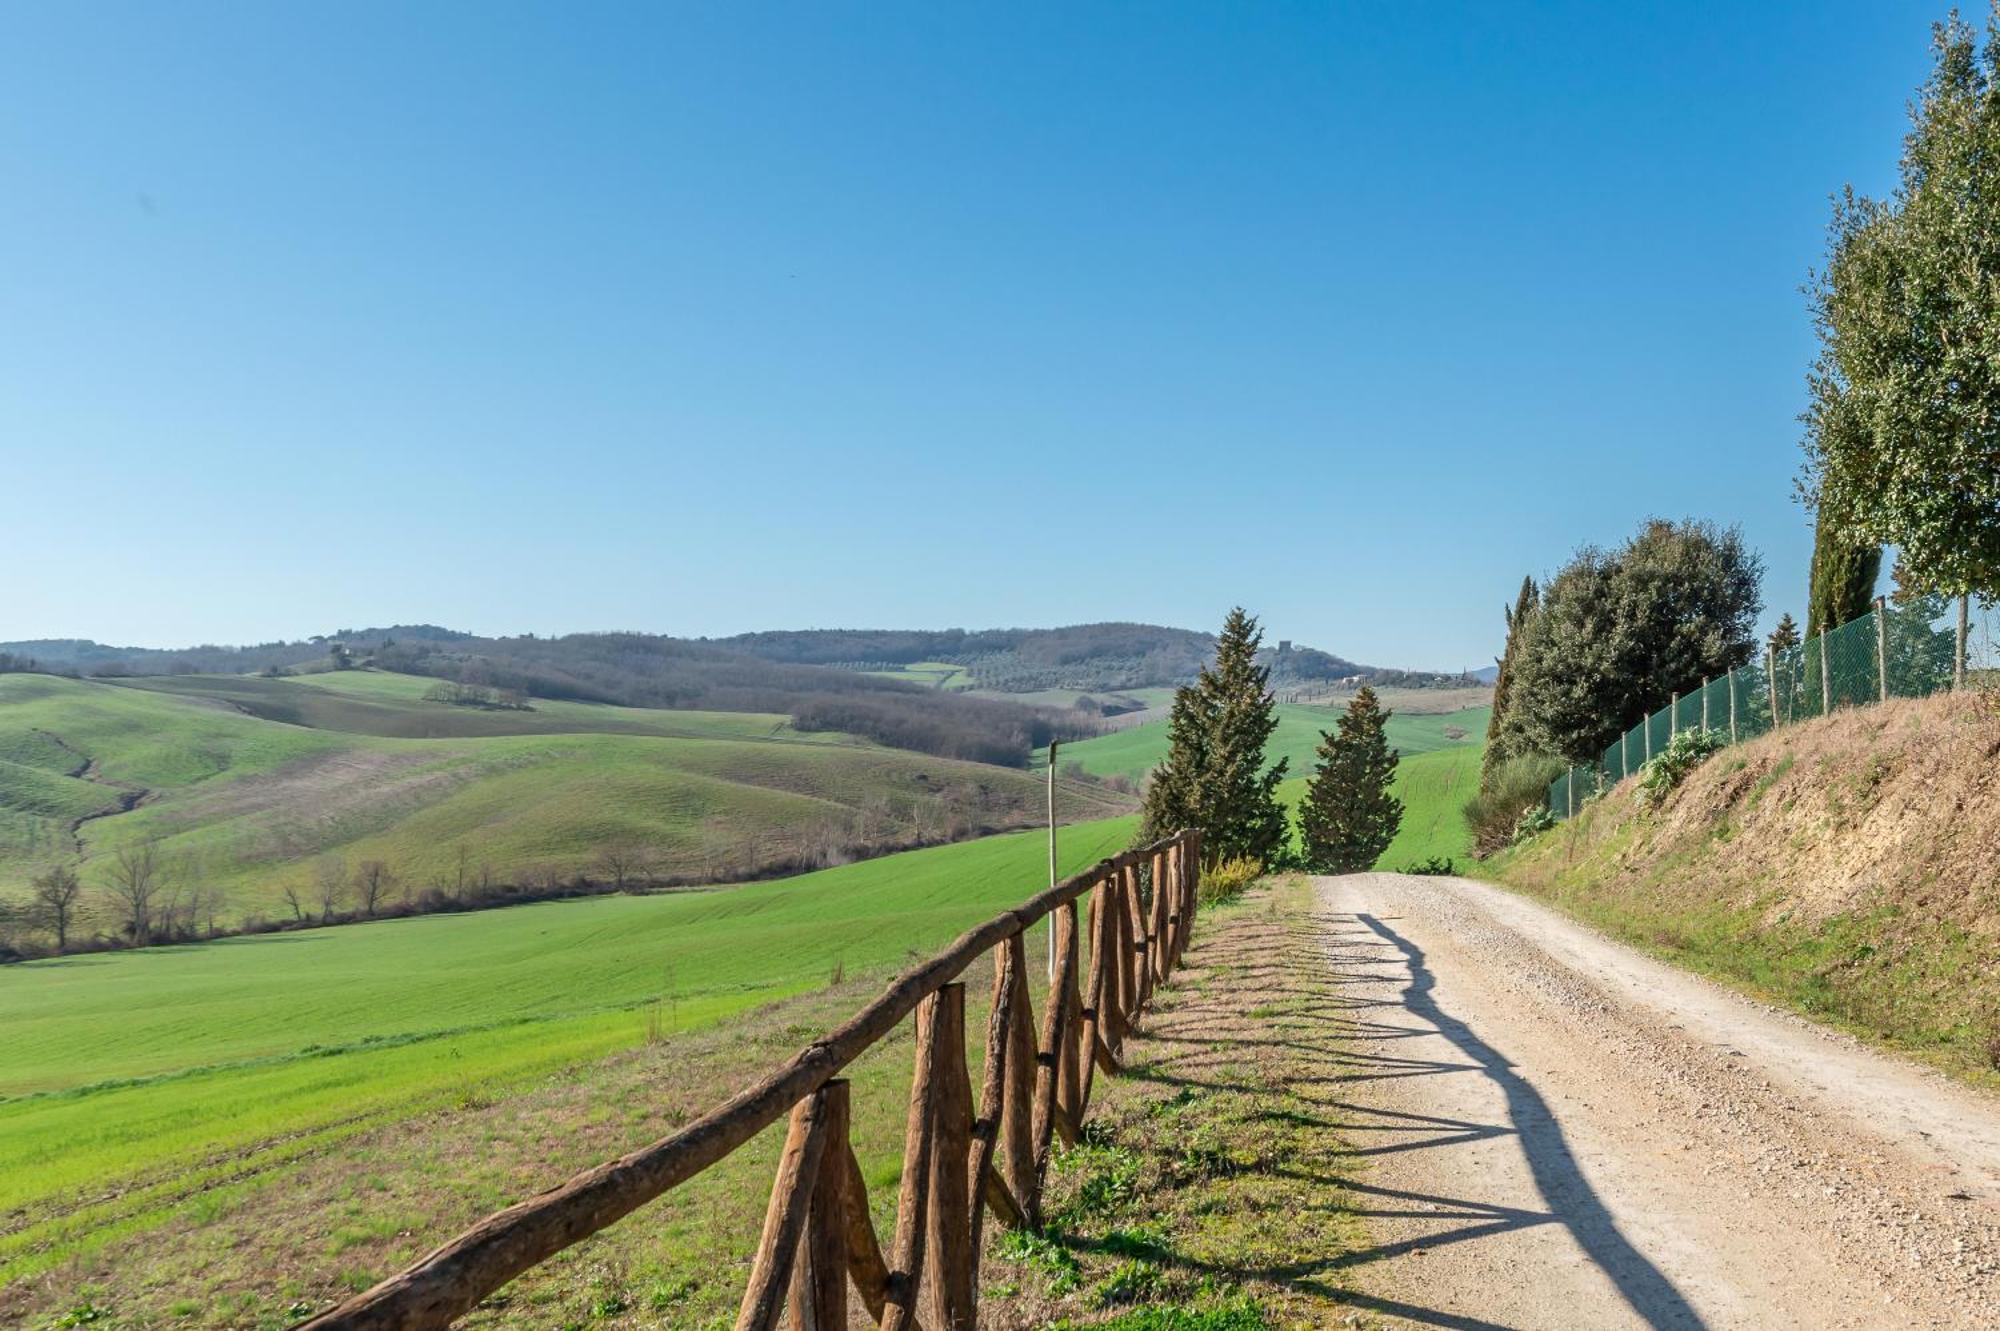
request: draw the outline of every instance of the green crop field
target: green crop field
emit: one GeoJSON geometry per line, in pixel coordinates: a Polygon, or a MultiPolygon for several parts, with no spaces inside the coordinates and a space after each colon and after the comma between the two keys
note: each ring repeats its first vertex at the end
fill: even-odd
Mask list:
{"type": "MultiPolygon", "coordinates": [[[[1137,781],[1165,758],[1168,742],[1166,721],[1162,720],[1060,746],[1060,763],[1080,762],[1086,771],[1097,776],[1121,776],[1137,781]]],[[[1389,742],[1405,757],[1457,746],[1477,748],[1483,741],[1490,708],[1481,706],[1441,714],[1393,713],[1388,723],[1389,742]],[[1461,740],[1447,737],[1446,729],[1465,732],[1461,740]]],[[[1267,762],[1288,757],[1292,776],[1309,775],[1321,732],[1333,728],[1343,709],[1329,706],[1280,703],[1276,707],[1278,726],[1266,748],[1267,762]]]]}
{"type": "MultiPolygon", "coordinates": [[[[1384,871],[1398,871],[1433,858],[1454,860],[1462,873],[1470,862],[1471,834],[1463,815],[1463,806],[1477,789],[1483,745],[1455,746],[1400,759],[1392,791],[1406,806],[1398,833],[1375,866],[1384,871]]],[[[1283,782],[1278,793],[1288,808],[1295,811],[1304,793],[1307,779],[1300,777],[1283,782]]]]}
{"type": "MultiPolygon", "coordinates": [[[[652,873],[705,879],[745,875],[847,844],[896,844],[1036,821],[1044,794],[1032,774],[894,750],[836,734],[800,734],[774,715],[669,711],[538,702],[532,712],[486,711],[421,700],[431,681],[358,670],[294,680],[196,676],[117,684],[34,675],[0,675],[0,898],[20,896],[31,874],[51,862],[77,861],[93,892],[85,931],[115,926],[100,887],[118,848],[157,839],[179,886],[219,890],[222,920],[287,913],[284,888],[306,889],[321,860],[383,861],[409,893],[489,873],[499,881],[532,882],[591,874],[607,846],[641,849],[652,873]]],[[[1131,806],[1115,794],[1072,783],[1062,787],[1059,812],[1068,819],[1118,814],[1131,806]]]]}
{"type": "MultiPolygon", "coordinates": [[[[771,883],[700,892],[600,898],[27,963],[0,969],[0,1018],[8,1055],[0,1067],[0,1212],[14,1217],[0,1237],[0,1284],[161,1220],[195,1189],[289,1164],[371,1125],[490,1095],[500,1088],[643,1042],[650,1028],[691,1029],[775,998],[823,986],[834,971],[891,971],[1045,885],[1046,841],[1030,832],[911,852],[771,883]]],[[[1127,817],[1074,825],[1061,836],[1065,873],[1128,845],[1136,820],[1127,817]]]]}
{"type": "Polygon", "coordinates": [[[932,688],[957,691],[972,687],[972,676],[965,666],[946,662],[914,662],[886,669],[863,672],[871,675],[920,684],[932,688]]]}

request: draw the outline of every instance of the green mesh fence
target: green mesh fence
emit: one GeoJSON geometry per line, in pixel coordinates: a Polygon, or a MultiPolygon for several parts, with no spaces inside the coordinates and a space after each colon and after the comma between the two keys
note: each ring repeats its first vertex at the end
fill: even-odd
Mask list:
{"type": "Polygon", "coordinates": [[[1922,697],[1954,687],[1962,658],[1965,684],[2000,688],[2000,609],[1992,605],[1967,606],[1961,651],[1958,604],[1931,595],[1883,607],[1845,625],[1783,650],[1768,650],[1762,659],[1705,682],[1632,726],[1593,763],[1574,765],[1549,787],[1549,808],[1558,818],[1569,817],[1593,795],[1638,772],[1648,759],[1664,751],[1677,731],[1707,728],[1731,744],[1755,738],[1783,725],[1895,697],[1922,697]]]}

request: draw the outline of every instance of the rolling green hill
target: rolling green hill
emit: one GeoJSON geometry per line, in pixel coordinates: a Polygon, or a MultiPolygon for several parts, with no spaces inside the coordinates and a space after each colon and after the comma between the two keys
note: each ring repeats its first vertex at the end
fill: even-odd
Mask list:
{"type": "MultiPolygon", "coordinates": [[[[1168,745],[1166,721],[1160,720],[1060,746],[1060,764],[1080,763],[1087,772],[1099,776],[1122,776],[1137,782],[1165,757],[1168,745]]],[[[1476,748],[1483,743],[1490,707],[1480,706],[1447,713],[1394,712],[1387,725],[1390,743],[1405,757],[1453,747],[1476,748]],[[1453,739],[1445,731],[1463,731],[1463,737],[1453,739]]],[[[1333,728],[1342,710],[1339,706],[1277,703],[1278,726],[1266,748],[1267,762],[1289,757],[1291,776],[1305,776],[1311,771],[1321,732],[1333,728]]]]}
{"type": "MultiPolygon", "coordinates": [[[[386,862],[404,892],[451,887],[467,875],[528,884],[591,874],[607,847],[631,848],[655,876],[712,880],[826,862],[851,848],[943,840],[1037,821],[1043,797],[1039,778],[1025,772],[895,750],[834,733],[799,733],[774,714],[708,713],[537,701],[532,711],[489,711],[422,700],[433,680],[358,671],[290,679],[183,677],[113,683],[31,675],[0,675],[0,898],[20,895],[30,874],[53,861],[80,861],[86,882],[98,884],[118,848],[155,838],[173,866],[176,889],[219,889],[222,920],[288,913],[283,889],[310,881],[323,860],[386,862]]],[[[1066,819],[1123,813],[1130,801],[1087,785],[1063,783],[1058,812],[1066,819]]],[[[101,895],[89,927],[111,928],[101,895]]]]}
{"type": "MultiPolygon", "coordinates": [[[[8,1058],[0,1069],[0,1211],[11,1218],[0,1238],[0,1284],[130,1231],[161,1222],[188,1196],[206,1185],[282,1167],[378,1123],[478,1097],[645,1040],[650,1026],[702,1026],[770,999],[824,985],[833,971],[888,971],[1033,893],[1046,880],[1045,840],[1031,832],[900,854],[768,884],[641,897],[609,897],[35,962],[0,969],[0,1028],[8,1032],[8,1058]]],[[[1128,817],[1074,825],[1061,838],[1065,873],[1128,845],[1136,822],[1128,817]]]]}

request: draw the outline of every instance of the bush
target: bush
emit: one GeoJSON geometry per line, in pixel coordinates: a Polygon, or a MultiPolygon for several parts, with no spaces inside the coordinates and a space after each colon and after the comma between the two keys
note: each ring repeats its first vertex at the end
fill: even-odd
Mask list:
{"type": "Polygon", "coordinates": [[[1525,812],[1545,805],[1549,784],[1562,775],[1566,767],[1559,758],[1535,753],[1508,759],[1495,765],[1486,775],[1479,793],[1466,803],[1464,813],[1472,834],[1476,856],[1488,855],[1511,844],[1525,812]]]}
{"type": "Polygon", "coordinates": [[[1726,740],[1719,731],[1698,728],[1677,732],[1664,750],[1643,764],[1638,777],[1642,802],[1649,808],[1658,807],[1672,791],[1678,788],[1692,770],[1726,745],[1726,740]]]}
{"type": "Polygon", "coordinates": [[[1404,867],[1400,872],[1406,875],[1419,876],[1455,876],[1455,861],[1449,857],[1432,856],[1423,861],[1412,863],[1404,867]]]}
{"type": "Polygon", "coordinates": [[[1214,906],[1238,899],[1249,885],[1265,874],[1265,867],[1261,861],[1244,856],[1223,861],[1202,872],[1198,880],[1198,901],[1201,906],[1214,906]]]}
{"type": "Polygon", "coordinates": [[[1525,811],[1519,816],[1510,836],[1510,844],[1518,845],[1556,826],[1556,820],[1552,812],[1544,805],[1538,805],[1525,811]]]}

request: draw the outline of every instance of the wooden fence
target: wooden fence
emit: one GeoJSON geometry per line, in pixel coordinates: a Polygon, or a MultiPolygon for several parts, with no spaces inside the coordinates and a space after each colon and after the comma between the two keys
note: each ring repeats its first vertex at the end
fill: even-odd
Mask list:
{"type": "Polygon", "coordinates": [[[1200,857],[1198,833],[1185,832],[1104,861],[958,937],[943,953],[899,977],[880,998],[752,1087],[682,1130],[490,1216],[385,1281],[303,1324],[304,1331],[422,1331],[446,1327],[510,1279],[601,1230],[717,1162],[789,1111],[789,1127],[737,1328],[774,1328],[788,1312],[793,1327],[815,1331],[847,1327],[851,1292],[881,1328],[962,1331],[975,1325],[981,1236],[987,1211],[1008,1226],[1037,1226],[1053,1143],[1076,1140],[1096,1072],[1117,1073],[1124,1042],[1156,988],[1173,973],[1186,947],[1195,914],[1200,857]],[[915,1055],[895,1230],[885,1251],[873,1228],[861,1172],[849,1139],[848,1085],[837,1074],[914,1014],[915,1055]],[[996,959],[983,1077],[975,1108],[967,1063],[963,971],[989,949],[996,959]],[[1055,930],[1054,977],[1037,1031],[1030,1001],[1024,932],[1046,916],[1055,930]],[[1080,929],[1077,902],[1087,894],[1090,908],[1080,929]],[[1078,987],[1088,940],[1088,978],[1078,987]]]}

